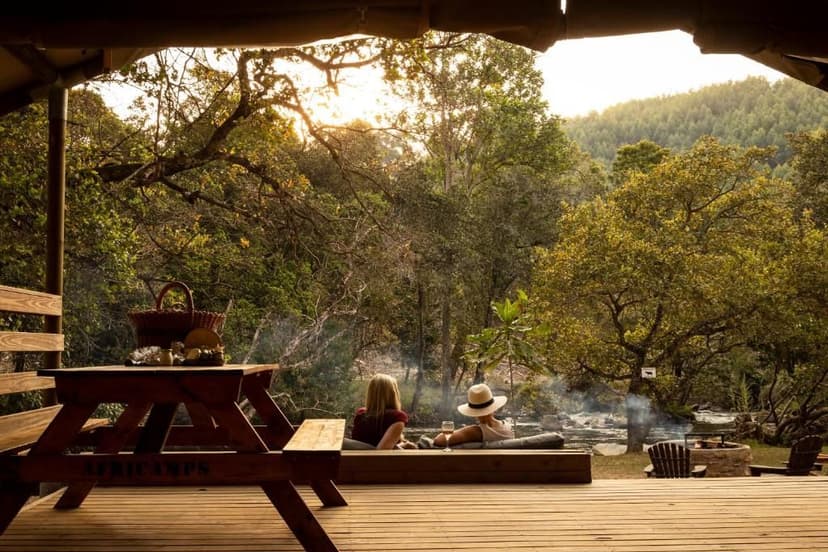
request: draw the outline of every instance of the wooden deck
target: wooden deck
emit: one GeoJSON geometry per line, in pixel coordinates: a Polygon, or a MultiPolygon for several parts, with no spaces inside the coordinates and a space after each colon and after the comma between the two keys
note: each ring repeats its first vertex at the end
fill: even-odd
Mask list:
{"type": "MultiPolygon", "coordinates": [[[[586,485],[493,484],[479,485],[384,485],[340,487],[351,506],[325,509],[307,488],[300,490],[336,544],[344,551],[535,550],[623,552],[642,551],[680,552],[739,551],[828,551],[828,477],[769,477],[678,480],[598,480],[586,485]]],[[[0,552],[116,551],[233,552],[297,551],[302,550],[261,491],[252,487],[226,487],[222,488],[97,488],[78,511],[52,511],[56,497],[47,497],[27,507],[0,538],[0,552]]]]}

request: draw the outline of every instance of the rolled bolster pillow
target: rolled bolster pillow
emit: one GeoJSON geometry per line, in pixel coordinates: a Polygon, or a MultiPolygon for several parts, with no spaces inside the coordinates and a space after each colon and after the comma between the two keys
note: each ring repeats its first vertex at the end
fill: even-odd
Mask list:
{"type": "Polygon", "coordinates": [[[343,443],[342,450],[374,450],[377,448],[365,442],[349,438],[344,438],[343,443]]]}
{"type": "Polygon", "coordinates": [[[497,441],[492,441],[486,442],[484,448],[489,449],[561,449],[564,445],[564,437],[559,433],[551,432],[541,434],[513,439],[508,439],[497,441]]]}

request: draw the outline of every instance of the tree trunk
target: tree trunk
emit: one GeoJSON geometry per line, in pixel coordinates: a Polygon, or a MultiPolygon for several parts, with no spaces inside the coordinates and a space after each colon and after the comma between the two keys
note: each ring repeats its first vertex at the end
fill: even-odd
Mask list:
{"type": "Polygon", "coordinates": [[[514,394],[514,381],[512,360],[511,355],[507,356],[508,366],[510,381],[510,399],[511,405],[510,410],[512,414],[513,429],[515,438],[519,437],[518,436],[517,427],[518,413],[516,409],[516,406],[514,394]]]}
{"type": "MultiPolygon", "coordinates": [[[[492,286],[490,286],[486,304],[485,305],[483,320],[483,328],[490,328],[493,324],[492,303],[494,299],[492,286]]],[[[476,384],[483,383],[484,379],[483,365],[482,361],[475,364],[475,371],[473,383],[476,384]]]]}
{"type": "Polygon", "coordinates": [[[451,353],[450,330],[451,320],[450,301],[451,281],[449,276],[447,278],[442,291],[441,304],[441,362],[442,384],[442,404],[444,416],[447,419],[452,414],[450,402],[452,377],[451,368],[451,353]]]}
{"type": "Polygon", "coordinates": [[[627,396],[625,400],[626,404],[626,413],[628,426],[627,433],[627,453],[643,452],[643,445],[652,425],[652,417],[650,400],[641,394],[643,387],[639,367],[633,372],[627,396]]]}
{"type": "Polygon", "coordinates": [[[409,410],[409,414],[415,419],[424,379],[424,366],[425,352],[424,329],[425,296],[422,284],[418,279],[417,286],[417,374],[414,392],[409,410]]]}

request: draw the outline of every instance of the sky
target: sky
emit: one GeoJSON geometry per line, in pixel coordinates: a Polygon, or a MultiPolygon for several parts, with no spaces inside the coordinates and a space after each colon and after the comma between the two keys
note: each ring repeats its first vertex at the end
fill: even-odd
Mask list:
{"type": "MultiPolygon", "coordinates": [[[[579,116],[630,100],[670,95],[695,90],[710,84],[742,80],[749,76],[763,76],[771,81],[783,78],[783,74],[740,55],[702,54],[690,35],[681,31],[559,41],[537,58],[537,66],[544,75],[543,93],[553,113],[567,118],[579,116]]],[[[398,111],[403,108],[385,92],[379,71],[367,72],[362,68],[340,86],[338,97],[325,99],[321,95],[310,104],[318,119],[339,124],[359,118],[371,122],[375,121],[377,113],[398,111]]],[[[124,117],[130,101],[129,92],[122,90],[118,95],[104,94],[108,104],[124,117]]],[[[325,80],[314,70],[318,84],[322,88],[325,80]]],[[[302,79],[305,84],[317,85],[309,82],[306,77],[302,79]]]]}
{"type": "Polygon", "coordinates": [[[772,81],[777,80],[785,75],[741,55],[723,54],[702,54],[690,35],[681,31],[669,31],[656,33],[559,41],[538,57],[537,66],[543,73],[545,82],[543,91],[552,111],[565,117],[584,115],[626,101],[675,94],[694,90],[710,84],[742,80],[751,75],[763,76],[772,81]]]}
{"type": "MultiPolygon", "coordinates": [[[[681,31],[664,32],[560,41],[538,56],[536,65],[544,75],[543,93],[553,113],[568,118],[588,114],[625,101],[676,94],[698,89],[711,84],[742,80],[749,76],[763,76],[773,82],[785,75],[741,55],[729,54],[702,54],[690,35],[681,31]]],[[[394,103],[383,91],[379,71],[372,75],[361,72],[359,79],[348,79],[340,88],[338,97],[320,107],[328,119],[344,122],[357,118],[372,121],[374,114],[384,109],[395,109],[394,103]]]]}

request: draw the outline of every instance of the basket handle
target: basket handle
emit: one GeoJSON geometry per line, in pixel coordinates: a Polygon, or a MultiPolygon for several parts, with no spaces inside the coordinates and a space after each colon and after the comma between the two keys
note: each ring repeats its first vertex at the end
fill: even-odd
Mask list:
{"type": "Polygon", "coordinates": [[[162,305],[163,299],[167,292],[174,288],[179,288],[186,294],[187,308],[187,312],[193,313],[194,309],[194,302],[191,290],[183,282],[177,281],[173,281],[166,284],[159,293],[156,299],[156,310],[162,310],[162,305]]]}

